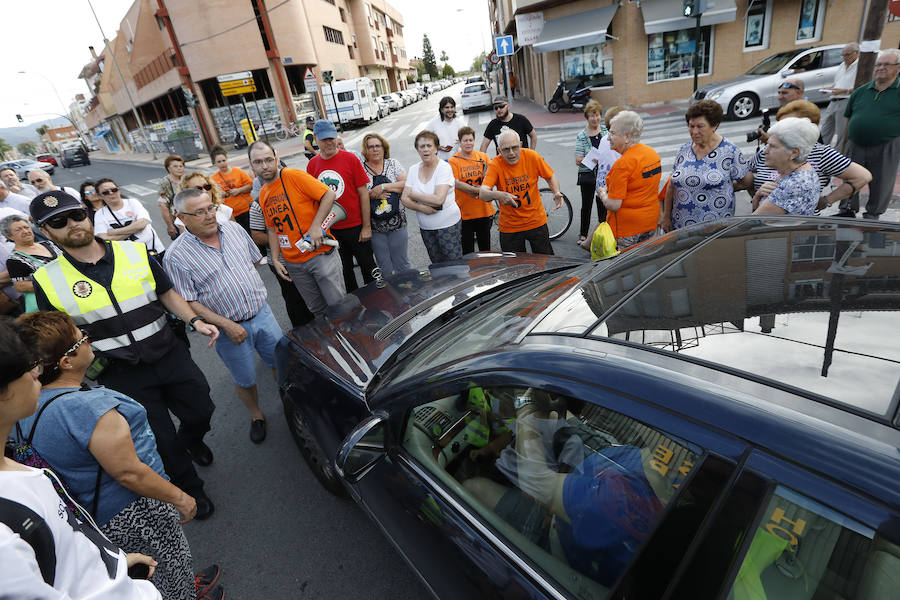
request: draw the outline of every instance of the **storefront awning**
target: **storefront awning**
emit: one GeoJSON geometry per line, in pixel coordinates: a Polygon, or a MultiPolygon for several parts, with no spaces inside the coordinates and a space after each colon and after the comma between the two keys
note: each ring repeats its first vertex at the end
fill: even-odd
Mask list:
{"type": "Polygon", "coordinates": [[[606,32],[612,19],[617,11],[618,4],[612,5],[575,14],[545,22],[543,30],[538,39],[533,45],[533,49],[537,52],[545,52],[561,50],[591,44],[596,44],[606,41],[606,32]]]}
{"type": "MultiPolygon", "coordinates": [[[[696,19],[682,16],[682,3],[670,0],[642,0],[641,8],[644,19],[644,27],[646,35],[692,28],[696,26],[696,19]]],[[[737,12],[734,0],[708,0],[707,8],[701,17],[701,26],[712,25],[735,21],[737,12]]]]}

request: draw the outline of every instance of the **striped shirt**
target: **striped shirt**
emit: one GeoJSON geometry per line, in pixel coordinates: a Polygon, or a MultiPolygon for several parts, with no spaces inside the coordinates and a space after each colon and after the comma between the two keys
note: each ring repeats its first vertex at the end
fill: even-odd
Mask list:
{"type": "Polygon", "coordinates": [[[254,231],[266,231],[267,229],[261,207],[257,199],[253,201],[250,206],[249,215],[249,228],[254,231]]]}
{"type": "MultiPolygon", "coordinates": [[[[816,172],[818,177],[821,189],[826,188],[830,183],[832,177],[836,177],[850,167],[852,163],[851,159],[843,155],[830,146],[816,142],[811,150],[807,160],[816,172]]],[[[766,156],[766,151],[764,146],[758,151],[750,162],[750,170],[755,172],[754,187],[758,190],[761,185],[768,181],[777,181],[780,177],[777,171],[773,168],[765,166],[766,156]]]]}
{"type": "Polygon", "coordinates": [[[230,221],[219,225],[219,239],[220,249],[209,246],[188,231],[183,232],[169,247],[164,255],[163,262],[177,292],[188,302],[196,301],[219,315],[234,321],[243,321],[255,316],[265,303],[267,294],[265,286],[255,268],[255,263],[261,259],[261,254],[249,235],[236,223],[230,221]]]}

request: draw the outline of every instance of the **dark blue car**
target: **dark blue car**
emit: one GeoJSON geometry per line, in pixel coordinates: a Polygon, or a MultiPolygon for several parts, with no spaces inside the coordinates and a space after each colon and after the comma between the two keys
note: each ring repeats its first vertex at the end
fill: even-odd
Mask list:
{"type": "Polygon", "coordinates": [[[280,342],[278,372],[285,414],[303,456],[321,483],[336,495],[348,493],[374,519],[434,595],[439,598],[802,599],[896,599],[900,569],[900,226],[867,221],[783,217],[730,219],[675,232],[597,264],[535,255],[481,254],[388,278],[359,290],[361,306],[349,316],[296,328],[280,342]]]}

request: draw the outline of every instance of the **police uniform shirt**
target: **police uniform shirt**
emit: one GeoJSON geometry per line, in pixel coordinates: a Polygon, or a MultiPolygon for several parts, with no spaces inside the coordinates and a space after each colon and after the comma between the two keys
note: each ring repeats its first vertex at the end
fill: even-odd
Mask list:
{"type": "MultiPolygon", "coordinates": [[[[110,243],[98,238],[94,238],[99,242],[104,244],[105,251],[104,255],[96,264],[80,262],[64,251],[65,257],[71,262],[74,267],[88,278],[102,284],[107,288],[111,285],[114,273],[113,251],[110,243]]],[[[149,261],[152,274],[155,281],[155,288],[157,296],[161,296],[173,288],[172,282],[162,267],[151,255],[149,261]]],[[[47,297],[44,291],[39,285],[35,283],[34,288],[36,304],[40,310],[56,310],[47,297]]]]}

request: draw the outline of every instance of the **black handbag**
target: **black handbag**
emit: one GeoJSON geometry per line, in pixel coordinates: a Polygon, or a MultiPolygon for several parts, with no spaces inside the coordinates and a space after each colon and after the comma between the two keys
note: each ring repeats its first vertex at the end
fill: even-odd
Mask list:
{"type": "Polygon", "coordinates": [[[577,184],[580,186],[595,185],[596,181],[597,173],[597,166],[592,171],[586,172],[579,169],[577,180],[577,184]]]}
{"type": "MultiPolygon", "coordinates": [[[[400,194],[396,192],[388,192],[386,198],[382,199],[370,199],[370,210],[372,220],[381,222],[385,222],[400,214],[400,194]]],[[[375,174],[368,166],[364,164],[365,169],[372,175],[372,188],[381,185],[393,183],[384,173],[375,174]]]]}

